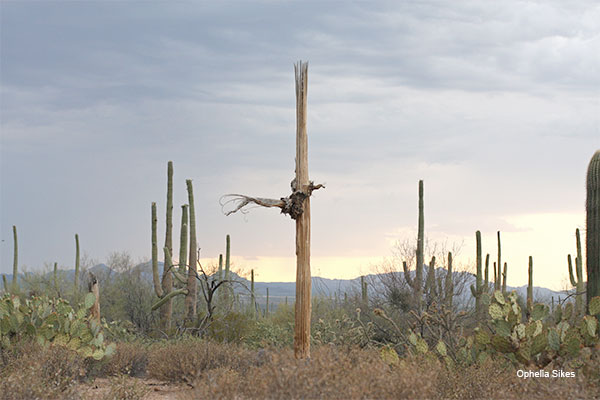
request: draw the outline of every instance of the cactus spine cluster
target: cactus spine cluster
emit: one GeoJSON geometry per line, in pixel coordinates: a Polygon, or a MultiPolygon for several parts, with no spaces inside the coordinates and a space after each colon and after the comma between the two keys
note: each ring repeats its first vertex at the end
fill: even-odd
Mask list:
{"type": "Polygon", "coordinates": [[[570,282],[576,289],[576,297],[575,310],[577,315],[581,315],[585,314],[585,310],[586,308],[583,296],[585,292],[585,285],[583,277],[582,259],[580,233],[579,229],[576,229],[576,247],[577,255],[575,259],[575,275],[573,272],[573,265],[570,253],[567,258],[570,282]]]}
{"type": "Polygon", "coordinates": [[[587,306],[589,309],[591,299],[596,296],[600,296],[600,149],[593,156],[588,167],[586,182],[586,251],[587,285],[587,306]]]}
{"type": "Polygon", "coordinates": [[[418,219],[418,231],[416,257],[416,271],[414,280],[411,278],[408,272],[408,268],[406,262],[403,262],[404,275],[407,283],[413,290],[414,295],[416,302],[417,313],[421,311],[422,296],[423,290],[422,286],[423,278],[424,252],[424,212],[423,189],[423,181],[419,180],[419,195],[418,208],[419,212],[418,219]]]}

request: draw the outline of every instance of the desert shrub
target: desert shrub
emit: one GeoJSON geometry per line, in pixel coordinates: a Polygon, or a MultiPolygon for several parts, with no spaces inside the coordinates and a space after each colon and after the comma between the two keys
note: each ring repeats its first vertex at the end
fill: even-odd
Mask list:
{"type": "Polygon", "coordinates": [[[194,392],[189,394],[189,398],[265,398],[274,399],[317,398],[340,399],[379,398],[435,398],[435,384],[442,369],[436,361],[432,366],[416,361],[391,366],[384,361],[376,350],[352,350],[348,351],[329,346],[314,349],[310,360],[295,360],[291,350],[284,350],[272,356],[270,360],[260,367],[253,367],[245,373],[232,366],[210,370],[196,382],[194,392]],[[419,377],[417,385],[414,377],[419,377]]]}
{"type": "Polygon", "coordinates": [[[171,382],[182,382],[190,384],[194,382],[208,370],[223,367],[230,367],[234,366],[236,370],[245,371],[252,365],[261,362],[256,353],[233,344],[224,344],[202,340],[187,339],[179,342],[169,342],[152,346],[149,351],[148,368],[148,374],[151,378],[171,382]]]}
{"type": "Polygon", "coordinates": [[[244,344],[250,348],[255,349],[274,347],[280,348],[292,346],[294,333],[293,323],[277,323],[273,318],[265,318],[256,321],[253,329],[244,340],[244,344]]]}
{"type": "Polygon", "coordinates": [[[135,400],[144,399],[150,389],[137,380],[126,375],[120,375],[111,379],[110,384],[110,389],[103,397],[104,400],[112,400],[116,399],[123,400],[135,400]]]}
{"type": "MultiPolygon", "coordinates": [[[[441,398],[479,399],[484,398],[520,399],[524,398],[533,399],[566,398],[573,398],[588,399],[597,398],[598,387],[585,382],[585,377],[577,372],[575,378],[531,378],[525,379],[517,377],[517,369],[508,363],[489,360],[481,364],[470,366],[450,371],[440,377],[438,385],[438,393],[441,398]]],[[[545,369],[552,376],[552,371],[549,367],[545,369]]],[[[523,371],[530,369],[522,367],[523,371]]],[[[533,371],[539,371],[535,367],[533,371]]]]}
{"type": "Polygon", "coordinates": [[[218,342],[233,343],[241,343],[246,337],[250,335],[255,325],[255,321],[249,314],[236,312],[230,312],[223,316],[216,317],[208,327],[207,332],[207,337],[218,342]]]}
{"type": "Polygon", "coordinates": [[[52,399],[77,398],[75,391],[75,384],[86,375],[86,371],[84,358],[74,351],[61,346],[51,346],[47,348],[29,342],[21,344],[19,349],[13,353],[14,357],[10,361],[0,372],[0,399],[12,400],[27,399],[52,399]]]}
{"type": "Polygon", "coordinates": [[[103,368],[103,373],[107,375],[128,375],[134,377],[140,377],[145,375],[148,363],[148,349],[146,345],[139,343],[119,343],[117,345],[115,353],[107,360],[103,368]]]}

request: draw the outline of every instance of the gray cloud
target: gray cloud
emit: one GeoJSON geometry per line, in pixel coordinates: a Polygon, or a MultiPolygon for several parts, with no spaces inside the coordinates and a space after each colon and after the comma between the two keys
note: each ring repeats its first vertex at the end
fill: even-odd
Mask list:
{"type": "Polygon", "coordinates": [[[497,221],[498,229],[512,229],[501,217],[508,213],[582,211],[584,170],[593,150],[600,147],[599,106],[600,76],[600,7],[594,2],[510,2],[355,2],[252,3],[238,2],[188,4],[121,2],[1,3],[1,190],[0,215],[2,238],[1,271],[11,269],[11,224],[20,227],[23,262],[33,269],[50,260],[72,265],[72,235],[79,231],[83,246],[94,257],[103,258],[112,250],[129,249],[137,256],[148,256],[149,207],[151,201],[164,202],[165,161],[174,159],[177,183],[176,205],[185,202],[185,178],[195,179],[201,247],[212,257],[222,250],[225,233],[232,233],[236,250],[245,256],[293,254],[293,227],[273,210],[254,210],[248,216],[222,217],[218,200],[223,193],[239,192],[275,197],[286,195],[293,172],[295,113],[292,63],[299,58],[309,59],[309,129],[311,176],[329,187],[314,197],[314,254],[343,255],[351,249],[366,254],[388,252],[383,238],[399,228],[415,225],[416,181],[426,179],[430,217],[440,229],[461,236],[497,221]]]}

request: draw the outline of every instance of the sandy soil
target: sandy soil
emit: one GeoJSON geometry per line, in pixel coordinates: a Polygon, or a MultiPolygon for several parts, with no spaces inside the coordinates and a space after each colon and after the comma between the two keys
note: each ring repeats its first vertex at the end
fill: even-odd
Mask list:
{"type": "Polygon", "coordinates": [[[191,386],[185,385],[180,385],[170,384],[153,379],[143,378],[135,378],[128,377],[118,381],[114,378],[98,378],[91,382],[82,385],[80,392],[85,399],[106,399],[110,394],[111,388],[120,385],[132,386],[135,385],[146,389],[146,393],[143,398],[150,400],[156,400],[179,399],[183,394],[192,390],[191,386]]]}

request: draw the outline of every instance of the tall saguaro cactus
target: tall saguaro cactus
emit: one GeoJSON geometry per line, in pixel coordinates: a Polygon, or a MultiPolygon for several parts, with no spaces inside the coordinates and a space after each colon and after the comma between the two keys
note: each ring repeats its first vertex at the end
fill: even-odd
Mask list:
{"type": "Polygon", "coordinates": [[[498,258],[496,266],[496,268],[494,268],[494,289],[495,291],[500,290],[502,285],[501,282],[502,278],[501,271],[502,266],[501,261],[501,244],[500,231],[497,231],[497,248],[498,258]]]}
{"type": "Polygon", "coordinates": [[[187,312],[187,319],[192,320],[196,317],[197,311],[197,283],[196,279],[197,273],[197,244],[196,233],[195,212],[193,190],[192,180],[188,179],[186,182],[188,193],[188,200],[190,224],[189,225],[189,237],[190,241],[189,246],[189,261],[187,287],[188,291],[184,302],[187,312]]]}
{"type": "Polygon", "coordinates": [[[160,282],[159,274],[158,269],[158,252],[157,229],[157,214],[156,203],[152,201],[151,210],[151,229],[152,259],[152,264],[153,280],[155,292],[158,297],[161,298],[163,297],[163,293],[162,286],[160,282]]]}
{"type": "Polygon", "coordinates": [[[596,296],[600,296],[600,150],[597,150],[593,156],[589,164],[587,173],[586,186],[586,257],[587,279],[587,304],[588,308],[592,298],[596,296]]]}
{"type": "Polygon", "coordinates": [[[226,236],[226,242],[225,265],[225,271],[224,280],[226,281],[224,295],[225,293],[225,303],[227,307],[229,307],[233,297],[232,288],[229,282],[230,280],[230,264],[231,262],[230,257],[231,243],[229,233],[226,236]]]}
{"type": "Polygon", "coordinates": [[[451,252],[448,252],[448,264],[447,271],[445,279],[445,303],[448,308],[451,309],[453,305],[454,286],[453,277],[453,267],[452,263],[453,261],[451,252]]]}
{"type": "Polygon", "coordinates": [[[13,292],[17,292],[18,288],[18,244],[17,229],[15,225],[13,225],[13,233],[14,249],[13,266],[12,289],[13,292]]]}
{"type": "Polygon", "coordinates": [[[415,302],[415,307],[418,313],[422,308],[423,284],[424,252],[424,197],[423,180],[419,180],[418,193],[419,197],[418,202],[418,233],[417,238],[416,261],[415,277],[411,279],[408,269],[407,263],[403,262],[404,277],[407,283],[413,290],[415,302]]]}
{"type": "Polygon", "coordinates": [[[366,281],[364,276],[360,276],[361,288],[361,298],[363,306],[367,307],[368,305],[368,285],[366,281]]]}
{"type": "Polygon", "coordinates": [[[584,301],[585,285],[583,277],[582,258],[580,234],[579,229],[576,229],[576,247],[577,255],[575,259],[575,274],[573,273],[573,269],[571,255],[569,254],[567,258],[570,282],[576,289],[576,295],[575,310],[578,315],[582,315],[585,314],[585,305],[584,301]]]}
{"type": "MultiPolygon", "coordinates": [[[[152,307],[153,311],[157,309],[161,309],[161,327],[167,331],[170,328],[172,315],[172,299],[177,296],[182,295],[188,296],[190,289],[189,281],[184,274],[187,265],[188,215],[188,205],[182,205],[182,215],[180,241],[179,268],[173,268],[172,251],[172,210],[172,190],[172,176],[173,172],[172,162],[169,162],[167,176],[167,229],[165,237],[164,256],[164,266],[162,280],[159,276],[158,265],[157,215],[156,208],[156,203],[152,202],[152,232],[151,236],[152,242],[152,268],[154,288],[156,294],[159,299],[152,307]],[[174,276],[180,284],[185,284],[186,288],[173,289],[173,280],[174,276]]],[[[195,273],[193,283],[196,283],[195,273]]]]}
{"type": "Polygon", "coordinates": [[[254,271],[252,268],[251,273],[251,288],[250,290],[251,294],[250,305],[251,309],[251,313],[254,317],[255,316],[256,308],[256,302],[254,284],[254,271]]]}
{"type": "Polygon", "coordinates": [[[482,280],[482,259],[481,236],[481,232],[476,230],[476,282],[475,286],[471,285],[470,287],[473,297],[475,297],[476,305],[476,313],[478,319],[483,315],[483,302],[482,296],[484,292],[487,292],[488,288],[484,287],[482,280]]]}
{"type": "Polygon", "coordinates": [[[79,285],[80,263],[80,251],[79,238],[78,234],[75,234],[76,250],[75,272],[74,283],[74,292],[77,293],[79,289],[79,285]]]}
{"type": "Polygon", "coordinates": [[[507,274],[507,262],[505,262],[504,265],[502,276],[502,293],[505,294],[506,294],[506,288],[507,282],[506,284],[507,274]]]}
{"type": "Polygon", "coordinates": [[[429,307],[437,297],[436,288],[435,267],[436,259],[434,255],[429,263],[426,283],[426,287],[427,305],[429,307]]]}
{"type": "Polygon", "coordinates": [[[530,315],[533,309],[533,257],[529,256],[528,276],[527,299],[527,314],[530,315]]]}
{"type": "Polygon", "coordinates": [[[422,286],[421,286],[424,264],[424,189],[423,180],[419,180],[419,185],[418,217],[418,235],[417,239],[416,262],[416,275],[417,275],[416,279],[419,283],[416,293],[418,305],[418,311],[421,311],[422,286]]]}
{"type": "MultiPolygon", "coordinates": [[[[173,203],[173,162],[169,160],[167,171],[167,191],[166,222],[165,243],[164,247],[165,251],[165,258],[163,266],[162,286],[163,294],[165,297],[173,290],[173,278],[171,272],[172,264],[171,255],[173,254],[172,235],[172,231],[173,225],[172,221],[173,203]]],[[[161,317],[161,324],[164,330],[168,331],[171,325],[172,309],[172,300],[170,297],[161,308],[160,319],[161,317]]]]}
{"type": "Polygon", "coordinates": [[[189,218],[188,215],[188,211],[189,205],[185,204],[180,207],[182,207],[182,215],[180,237],[180,246],[179,265],[179,269],[182,273],[186,270],[187,262],[187,254],[188,232],[188,222],[189,218]]]}

